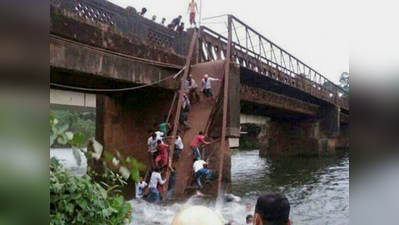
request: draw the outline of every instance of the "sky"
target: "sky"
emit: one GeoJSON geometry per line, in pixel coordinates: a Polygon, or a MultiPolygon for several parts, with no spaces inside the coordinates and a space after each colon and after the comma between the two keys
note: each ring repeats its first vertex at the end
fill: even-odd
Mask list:
{"type": "MultiPolygon", "coordinates": [[[[202,0],[202,18],[206,18],[224,14],[232,14],[258,31],[266,37],[289,52],[326,77],[336,83],[339,83],[339,78],[342,72],[349,72],[349,44],[354,42],[349,36],[353,24],[349,21],[354,17],[349,5],[350,3],[352,8],[357,6],[346,0],[336,0],[332,1],[320,0],[247,0],[243,1],[233,0],[202,0]]],[[[148,9],[146,17],[151,19],[152,15],[157,15],[157,22],[163,17],[167,18],[167,23],[179,15],[183,15],[183,21],[188,24],[188,20],[187,9],[189,0],[108,0],[122,7],[132,6],[139,10],[144,6],[148,9]]],[[[202,24],[218,30],[221,24],[214,24],[222,21],[221,19],[205,20],[202,24]]],[[[359,62],[363,61],[367,62],[371,59],[364,57],[361,50],[358,54],[359,62]]],[[[359,45],[354,47],[362,50],[363,45],[359,45]]],[[[364,27],[363,31],[367,32],[367,27],[364,27]]],[[[201,0],[197,0],[199,5],[201,0]]],[[[370,10],[373,9],[371,4],[370,10]]]]}

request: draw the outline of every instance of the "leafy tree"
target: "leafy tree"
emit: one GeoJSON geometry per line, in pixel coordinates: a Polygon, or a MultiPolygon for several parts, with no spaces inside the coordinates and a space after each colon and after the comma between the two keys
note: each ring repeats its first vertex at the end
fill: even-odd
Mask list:
{"type": "Polygon", "coordinates": [[[343,72],[341,75],[340,80],[341,86],[345,91],[349,92],[349,73],[347,72],[343,72]]]}

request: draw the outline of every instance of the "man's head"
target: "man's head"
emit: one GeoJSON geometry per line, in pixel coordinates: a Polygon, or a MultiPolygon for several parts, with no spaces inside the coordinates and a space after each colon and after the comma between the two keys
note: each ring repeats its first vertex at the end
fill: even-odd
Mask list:
{"type": "Polygon", "coordinates": [[[162,144],[162,142],[163,141],[159,140],[157,142],[158,145],[162,144]]]}
{"type": "Polygon", "coordinates": [[[143,182],[144,181],[144,177],[142,176],[140,176],[140,182],[143,182]]]}
{"type": "Polygon", "coordinates": [[[147,11],[148,10],[144,7],[143,9],[142,7],[141,14],[142,15],[144,15],[147,11]]]}
{"type": "Polygon", "coordinates": [[[177,17],[180,19],[182,19],[182,16],[180,15],[177,17]]]}
{"type": "Polygon", "coordinates": [[[253,216],[251,215],[247,215],[246,218],[246,223],[249,224],[253,224],[254,220],[253,216]]]}
{"type": "Polygon", "coordinates": [[[255,210],[254,225],[266,225],[270,224],[277,225],[290,225],[289,219],[290,209],[290,205],[288,199],[284,195],[275,193],[270,193],[259,197],[256,204],[255,210]]]}
{"type": "Polygon", "coordinates": [[[157,15],[153,15],[152,18],[153,21],[155,21],[157,17],[155,16],[157,15]]]}
{"type": "Polygon", "coordinates": [[[207,74],[205,74],[204,77],[206,79],[208,79],[209,75],[207,74]]]}
{"type": "Polygon", "coordinates": [[[181,22],[181,26],[184,27],[184,22],[181,22]]]}
{"type": "Polygon", "coordinates": [[[166,20],[166,18],[162,18],[161,23],[164,24],[166,20]]]}
{"type": "Polygon", "coordinates": [[[204,132],[203,131],[199,131],[199,135],[204,135],[204,132]]]}
{"type": "Polygon", "coordinates": [[[153,139],[156,140],[154,139],[158,136],[157,135],[154,131],[151,135],[152,139],[153,139]]]}

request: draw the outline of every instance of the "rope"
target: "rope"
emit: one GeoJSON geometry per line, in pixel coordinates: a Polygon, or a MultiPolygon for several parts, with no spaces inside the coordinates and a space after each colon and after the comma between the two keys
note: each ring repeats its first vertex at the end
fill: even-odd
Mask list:
{"type": "Polygon", "coordinates": [[[139,89],[151,86],[162,82],[168,79],[176,77],[181,74],[182,70],[183,72],[185,68],[184,66],[179,72],[170,76],[164,78],[158,81],[148,84],[138,86],[134,87],[123,88],[115,89],[99,89],[89,88],[77,87],[59,84],[54,83],[50,83],[50,86],[69,89],[73,90],[91,92],[117,92],[130,91],[139,89]]]}

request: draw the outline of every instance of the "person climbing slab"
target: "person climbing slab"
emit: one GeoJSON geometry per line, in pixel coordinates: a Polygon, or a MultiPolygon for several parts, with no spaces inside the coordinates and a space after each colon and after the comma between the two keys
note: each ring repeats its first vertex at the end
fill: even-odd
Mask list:
{"type": "Polygon", "coordinates": [[[158,153],[155,159],[155,165],[158,169],[158,167],[163,167],[167,165],[168,163],[168,151],[169,145],[163,144],[161,140],[158,140],[157,143],[157,151],[158,153]]]}
{"type": "Polygon", "coordinates": [[[195,184],[200,188],[202,188],[201,179],[202,176],[205,176],[206,180],[205,183],[209,183],[211,179],[212,175],[212,170],[208,169],[210,168],[205,168],[208,166],[208,162],[204,161],[205,160],[194,159],[193,169],[195,174],[195,184]]]}
{"type": "Polygon", "coordinates": [[[180,138],[180,133],[179,131],[175,140],[175,147],[173,155],[173,158],[176,158],[178,160],[180,159],[182,151],[183,151],[184,147],[184,146],[181,136],[180,138]]]}
{"type": "Polygon", "coordinates": [[[190,147],[193,152],[195,159],[201,159],[201,155],[199,149],[199,144],[202,143],[206,145],[208,145],[212,143],[210,142],[206,142],[204,138],[205,138],[204,133],[203,131],[200,131],[198,135],[195,136],[195,137],[190,144],[190,147]]]}
{"type": "Polygon", "coordinates": [[[186,82],[186,93],[190,94],[189,95],[189,98],[191,102],[198,101],[200,101],[200,97],[197,90],[198,86],[194,79],[193,79],[191,74],[190,74],[187,79],[186,82]]]}
{"type": "Polygon", "coordinates": [[[201,93],[202,91],[206,98],[210,98],[213,102],[214,100],[214,99],[212,91],[212,87],[211,82],[218,81],[220,81],[220,79],[216,78],[209,77],[209,75],[207,74],[205,74],[203,79],[202,80],[202,88],[201,93]]]}

